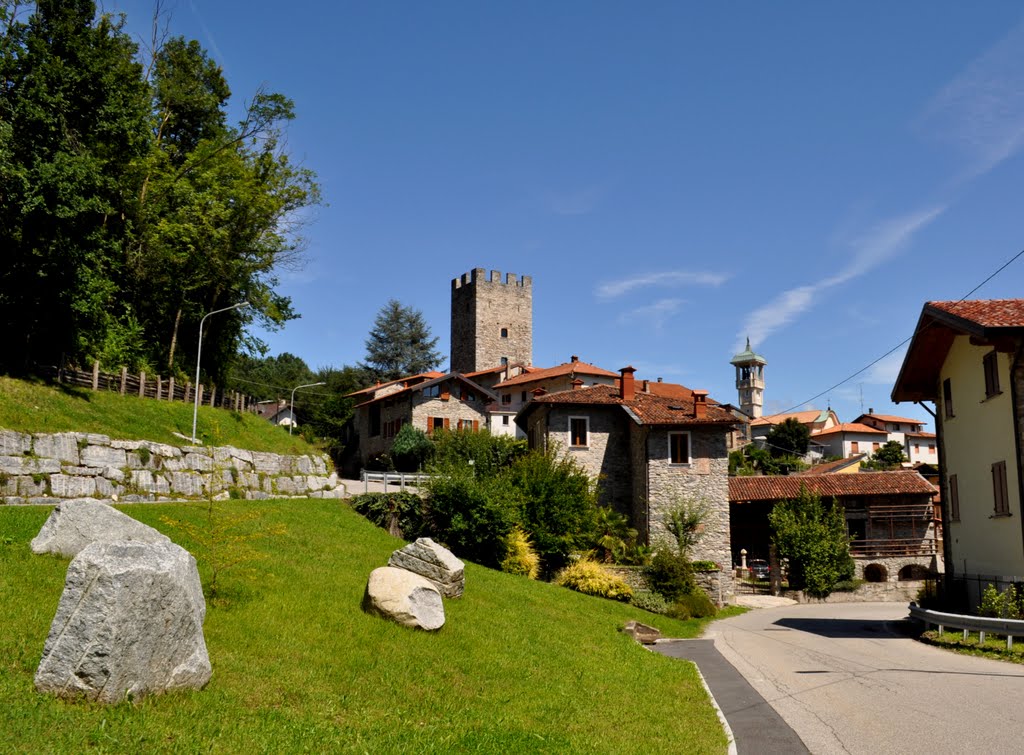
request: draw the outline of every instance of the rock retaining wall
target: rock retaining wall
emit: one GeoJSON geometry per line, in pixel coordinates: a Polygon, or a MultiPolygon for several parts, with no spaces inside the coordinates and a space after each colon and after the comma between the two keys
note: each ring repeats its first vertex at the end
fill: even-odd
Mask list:
{"type": "Polygon", "coordinates": [[[30,434],[0,429],[0,500],[5,504],[31,504],[54,505],[65,499],[85,497],[130,502],[198,499],[207,497],[257,499],[292,497],[341,498],[346,493],[325,454],[291,456],[226,447],[174,446],[149,441],[113,440],[105,435],[78,433],[30,434]]]}

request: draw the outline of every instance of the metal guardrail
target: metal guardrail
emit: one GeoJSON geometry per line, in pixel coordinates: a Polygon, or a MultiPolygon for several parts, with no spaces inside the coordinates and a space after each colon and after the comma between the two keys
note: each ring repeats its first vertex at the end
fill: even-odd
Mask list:
{"type": "Polygon", "coordinates": [[[910,617],[925,624],[926,629],[933,625],[937,626],[940,635],[947,628],[961,629],[965,641],[971,632],[978,632],[980,643],[984,643],[986,633],[1006,636],[1008,650],[1012,649],[1015,636],[1024,637],[1024,621],[1019,620],[952,614],[923,609],[912,602],[909,606],[910,617]]]}
{"type": "Polygon", "coordinates": [[[406,473],[372,472],[365,470],[361,470],[360,478],[364,483],[364,492],[368,492],[370,482],[382,483],[385,487],[390,484],[398,485],[400,490],[404,491],[407,485],[417,486],[430,479],[430,475],[419,473],[406,473]]]}

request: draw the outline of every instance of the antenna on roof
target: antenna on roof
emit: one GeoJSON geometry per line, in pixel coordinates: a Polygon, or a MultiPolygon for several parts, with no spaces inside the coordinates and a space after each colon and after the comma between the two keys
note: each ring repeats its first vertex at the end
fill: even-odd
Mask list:
{"type": "Polygon", "coordinates": [[[864,412],[863,389],[863,383],[858,383],[859,392],[860,398],[860,413],[863,414],[864,412]]]}

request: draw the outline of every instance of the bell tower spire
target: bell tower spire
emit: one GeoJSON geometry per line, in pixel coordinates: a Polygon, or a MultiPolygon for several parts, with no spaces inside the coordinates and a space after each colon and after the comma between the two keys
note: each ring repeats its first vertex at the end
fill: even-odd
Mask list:
{"type": "Polygon", "coordinates": [[[739,406],[746,414],[755,419],[761,417],[763,413],[763,396],[765,385],[763,369],[767,362],[764,357],[752,351],[749,336],[747,336],[745,350],[735,355],[730,362],[736,369],[736,386],[739,398],[739,406]]]}

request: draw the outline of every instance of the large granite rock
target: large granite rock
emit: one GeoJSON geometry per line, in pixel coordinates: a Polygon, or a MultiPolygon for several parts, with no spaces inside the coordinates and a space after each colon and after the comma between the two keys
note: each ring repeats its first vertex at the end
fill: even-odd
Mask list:
{"type": "Polygon", "coordinates": [[[169,539],[158,531],[99,501],[92,499],[72,499],[58,504],[31,543],[33,553],[53,553],[72,558],[90,544],[97,541],[136,541],[150,543],[170,543],[169,539]]]}
{"type": "Polygon", "coordinates": [[[112,542],[94,543],[81,551],[69,565],[64,589],[35,678],[36,689],[63,697],[81,697],[107,703],[183,688],[203,688],[212,674],[202,630],[205,613],[205,604],[194,557],[174,543],[112,542]]]}
{"type": "Polygon", "coordinates": [[[445,598],[460,598],[464,591],[464,564],[447,549],[428,538],[422,538],[393,552],[388,562],[388,566],[400,568],[422,576],[434,583],[445,598]]]}
{"type": "Polygon", "coordinates": [[[406,570],[389,566],[377,568],[370,574],[363,602],[364,610],[408,627],[423,629],[429,631],[440,629],[445,623],[444,609],[440,592],[430,580],[406,570]]]}

